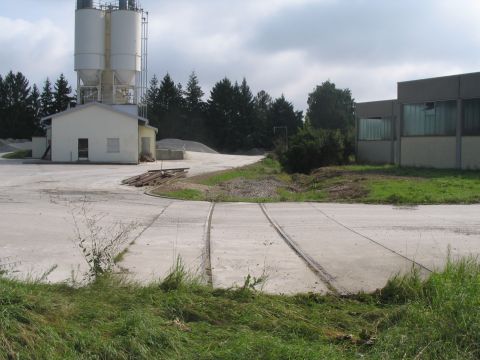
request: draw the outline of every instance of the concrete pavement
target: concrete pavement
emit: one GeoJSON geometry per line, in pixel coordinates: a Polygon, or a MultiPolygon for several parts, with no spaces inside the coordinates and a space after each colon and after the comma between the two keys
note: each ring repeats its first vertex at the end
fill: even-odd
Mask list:
{"type": "Polygon", "coordinates": [[[287,203],[264,205],[266,215],[258,204],[217,204],[209,220],[211,203],[174,201],[144,195],[142,190],[120,185],[122,179],[159,167],[191,167],[191,175],[245,165],[257,161],[258,157],[229,156],[189,153],[187,161],[135,166],[93,165],[25,165],[17,161],[0,161],[0,261],[17,262],[15,276],[19,278],[38,278],[47,272],[46,281],[57,282],[78,278],[86,271],[85,262],[75,244],[72,213],[86,206],[91,214],[101,216],[100,224],[105,230],[117,223],[135,222],[138,226],[130,235],[130,241],[134,240],[120,265],[134,279],[144,283],[164,278],[179,256],[188,270],[219,287],[242,285],[247,275],[258,277],[265,275],[264,291],[275,293],[318,292],[336,291],[341,293],[373,290],[383,286],[393,274],[408,271],[415,265],[424,272],[444,266],[449,250],[453,257],[480,254],[480,205],[400,207],[382,205],[287,203]]]}

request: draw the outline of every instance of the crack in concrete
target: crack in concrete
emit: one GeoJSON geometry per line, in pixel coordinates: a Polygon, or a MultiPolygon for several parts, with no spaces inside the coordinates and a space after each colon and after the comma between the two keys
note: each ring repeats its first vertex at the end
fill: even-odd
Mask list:
{"type": "Polygon", "coordinates": [[[433,271],[425,266],[392,249],[391,249],[377,241],[351,228],[332,217],[311,203],[309,203],[313,208],[319,212],[328,219],[336,224],[353,233],[391,252],[409,261],[415,265],[431,273],[433,271]]]}

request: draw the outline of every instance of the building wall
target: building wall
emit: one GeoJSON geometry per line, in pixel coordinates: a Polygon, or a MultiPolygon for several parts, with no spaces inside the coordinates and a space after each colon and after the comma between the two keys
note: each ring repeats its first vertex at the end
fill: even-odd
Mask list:
{"type": "Polygon", "coordinates": [[[455,168],[456,164],[456,137],[401,137],[401,166],[440,168],[455,168]]]}
{"type": "Polygon", "coordinates": [[[480,170],[480,136],[471,136],[467,137],[462,137],[462,169],[471,169],[480,170]]]}
{"type": "Polygon", "coordinates": [[[362,163],[387,164],[392,162],[392,150],[391,141],[358,141],[357,148],[357,160],[362,163]]]}
{"type": "Polygon", "coordinates": [[[146,137],[150,138],[150,153],[155,159],[156,157],[156,134],[155,130],[144,126],[139,125],[139,131],[138,148],[139,154],[141,153],[142,149],[142,138],[146,137]]]}
{"type": "Polygon", "coordinates": [[[358,125],[361,118],[382,117],[386,117],[393,119],[392,127],[395,131],[396,125],[395,123],[398,116],[398,106],[396,100],[383,100],[381,101],[377,101],[361,103],[356,104],[355,114],[356,113],[357,140],[356,149],[357,160],[364,163],[383,164],[393,163],[396,161],[395,150],[395,144],[396,142],[393,137],[391,140],[372,140],[374,141],[359,140],[358,125]]]}
{"type": "Polygon", "coordinates": [[[459,88],[459,76],[447,76],[449,77],[444,77],[411,81],[403,82],[398,83],[398,101],[403,104],[408,103],[419,103],[428,101],[443,100],[452,100],[458,98],[459,88]]]}
{"type": "Polygon", "coordinates": [[[45,137],[33,137],[32,140],[32,158],[35,159],[41,159],[45,152],[47,148],[47,138],[45,137]]]}
{"type": "Polygon", "coordinates": [[[78,159],[78,139],[83,138],[89,139],[89,161],[93,162],[118,163],[138,163],[138,122],[127,115],[123,115],[97,106],[91,106],[84,109],[55,117],[52,120],[52,161],[57,162],[76,162],[78,159]],[[107,153],[107,138],[118,138],[120,142],[120,153],[107,153]]]}

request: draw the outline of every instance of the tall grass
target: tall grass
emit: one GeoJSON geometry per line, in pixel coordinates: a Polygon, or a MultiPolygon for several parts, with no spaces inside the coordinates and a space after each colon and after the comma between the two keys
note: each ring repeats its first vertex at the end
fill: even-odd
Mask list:
{"type": "Polygon", "coordinates": [[[477,258],[468,258],[456,262],[449,260],[443,272],[432,274],[427,280],[422,280],[415,271],[409,275],[392,279],[381,293],[380,298],[383,303],[391,303],[397,305],[396,309],[388,320],[383,325],[385,332],[380,337],[375,352],[377,358],[386,359],[416,358],[427,359],[480,359],[480,264],[477,258]]]}
{"type": "Polygon", "coordinates": [[[123,281],[111,275],[101,276],[88,286],[76,289],[65,285],[48,285],[36,283],[22,283],[0,278],[0,359],[248,359],[479,359],[480,352],[480,262],[471,258],[457,262],[449,261],[444,271],[432,274],[428,279],[422,279],[416,272],[392,279],[384,289],[375,294],[343,298],[313,294],[290,296],[271,296],[250,289],[250,285],[239,289],[213,289],[190,281],[180,261],[176,263],[170,275],[164,281],[144,287],[123,281]]]}

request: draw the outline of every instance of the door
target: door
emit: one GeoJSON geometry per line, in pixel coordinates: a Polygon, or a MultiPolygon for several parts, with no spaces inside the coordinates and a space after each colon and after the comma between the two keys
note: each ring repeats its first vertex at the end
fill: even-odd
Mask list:
{"type": "Polygon", "coordinates": [[[145,154],[143,155],[150,154],[151,156],[151,138],[149,137],[142,137],[141,140],[141,154],[145,154]]]}
{"type": "Polygon", "coordinates": [[[78,160],[88,160],[89,158],[89,152],[88,139],[78,139],[78,160]]]}

